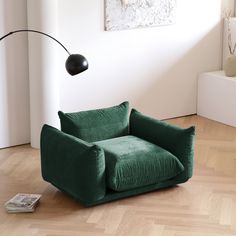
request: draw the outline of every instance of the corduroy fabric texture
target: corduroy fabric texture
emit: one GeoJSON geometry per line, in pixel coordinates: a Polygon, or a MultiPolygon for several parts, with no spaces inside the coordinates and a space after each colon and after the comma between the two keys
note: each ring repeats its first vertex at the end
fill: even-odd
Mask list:
{"type": "Polygon", "coordinates": [[[101,141],[95,143],[105,151],[106,173],[106,181],[108,187],[116,191],[122,191],[153,184],[172,178],[184,170],[183,166],[177,158],[169,152],[158,146],[149,142],[134,136],[129,135],[117,138],[101,141]]]}
{"type": "Polygon", "coordinates": [[[63,129],[72,135],[62,132],[48,125],[44,125],[41,134],[41,165],[43,178],[84,205],[85,206],[91,206],[167,187],[182,183],[186,181],[192,176],[194,147],[194,127],[183,129],[149,117],[142,114],[133,109],[131,113],[128,128],[128,104],[127,102],[115,107],[95,110],[86,112],[82,112],[82,119],[76,119],[77,114],[68,112],[69,116],[62,113],[61,122],[65,121],[63,129]],[[130,188],[122,186],[115,181],[110,185],[107,180],[106,176],[110,168],[111,174],[115,174],[119,181],[121,176],[126,178],[128,172],[132,174],[137,173],[142,175],[141,178],[137,177],[137,181],[133,183],[135,187],[127,180],[124,181],[130,188]],[[167,179],[160,177],[160,173],[156,174],[157,170],[161,168],[161,163],[156,155],[158,153],[164,156],[163,148],[170,156],[166,159],[171,159],[171,163],[164,163],[165,173],[176,167],[177,175],[172,177],[165,176],[167,179]],[[143,156],[143,151],[152,149],[154,153],[148,153],[143,156]],[[156,165],[160,167],[154,167],[144,162],[150,159],[153,166],[156,165]],[[148,185],[147,182],[152,182],[153,178],[157,178],[157,182],[148,185]],[[115,185],[116,192],[109,187],[110,186],[115,185]],[[77,126],[78,122],[83,125],[79,128],[77,126]],[[81,135],[86,138],[75,138],[81,135]],[[177,158],[173,163],[173,157],[177,158]],[[114,160],[119,164],[115,165],[114,160]],[[127,164],[126,160],[132,164],[127,164]],[[120,142],[121,147],[117,146],[120,142]],[[108,124],[108,130],[105,128],[108,124]],[[135,162],[143,162],[138,164],[135,162]],[[84,130],[80,129],[83,126],[84,130]]]}
{"type": "Polygon", "coordinates": [[[184,129],[167,123],[144,115],[133,108],[130,115],[130,134],[133,135],[157,145],[168,151],[177,157],[184,167],[184,171],[175,177],[182,182],[184,182],[191,178],[193,173],[193,167],[194,147],[195,131],[195,127],[191,127],[184,129]]]}
{"type": "Polygon", "coordinates": [[[112,107],[108,108],[84,111],[72,113],[64,113],[61,111],[57,112],[60,118],[62,131],[72,135],[88,142],[93,142],[117,137],[121,136],[128,135],[128,128],[129,116],[128,118],[129,110],[129,102],[124,102],[117,106],[112,107]]]}
{"type": "Polygon", "coordinates": [[[41,134],[41,169],[43,178],[62,190],[73,196],[83,202],[92,202],[104,198],[106,192],[105,179],[105,166],[104,151],[96,145],[88,143],[70,135],[64,133],[48,125],[44,125],[41,134]]]}

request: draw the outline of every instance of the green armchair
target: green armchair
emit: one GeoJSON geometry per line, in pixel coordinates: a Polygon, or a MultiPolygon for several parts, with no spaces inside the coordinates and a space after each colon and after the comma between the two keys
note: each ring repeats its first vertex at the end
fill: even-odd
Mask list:
{"type": "Polygon", "coordinates": [[[194,127],[183,129],[144,115],[133,109],[129,115],[128,101],[119,105],[108,108],[86,111],[71,113],[67,113],[59,112],[62,131],[48,125],[43,126],[41,134],[41,167],[43,179],[49,182],[62,191],[68,194],[85,206],[91,206],[171,186],[186,182],[192,175],[193,170],[194,142],[195,131],[194,127]]]}

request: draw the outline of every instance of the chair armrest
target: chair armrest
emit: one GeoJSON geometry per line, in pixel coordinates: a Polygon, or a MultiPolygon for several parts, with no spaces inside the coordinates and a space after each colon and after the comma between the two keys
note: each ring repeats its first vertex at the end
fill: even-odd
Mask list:
{"type": "Polygon", "coordinates": [[[161,147],[170,152],[178,158],[185,168],[183,172],[176,177],[182,182],[184,182],[191,178],[193,173],[194,144],[195,134],[195,128],[194,126],[184,129],[167,123],[144,115],[137,111],[133,109],[130,116],[130,134],[146,140],[155,144],[161,147]]]}
{"type": "Polygon", "coordinates": [[[83,203],[87,203],[102,199],[105,195],[106,188],[105,183],[105,162],[104,151],[97,146],[86,142],[82,140],[62,132],[48,125],[44,125],[41,132],[41,150],[40,148],[41,156],[41,169],[43,178],[65,192],[71,195],[76,199],[83,203]]]}

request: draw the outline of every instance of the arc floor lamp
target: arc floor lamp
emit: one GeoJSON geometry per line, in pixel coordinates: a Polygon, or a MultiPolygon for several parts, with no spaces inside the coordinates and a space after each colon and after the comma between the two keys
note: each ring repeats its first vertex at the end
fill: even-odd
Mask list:
{"type": "MultiPolygon", "coordinates": [[[[32,61],[30,57],[29,66],[29,74],[31,74],[30,78],[29,89],[29,126],[24,125],[24,137],[19,135],[12,145],[22,144],[22,140],[26,142],[30,141],[32,148],[40,148],[40,134],[41,128],[44,123],[47,123],[56,127],[60,125],[59,124],[57,114],[59,106],[59,92],[57,89],[58,82],[55,76],[54,72],[58,71],[57,68],[47,68],[36,65],[35,62],[38,63],[37,58],[41,60],[42,55],[37,55],[38,50],[33,48],[34,47],[36,48],[37,45],[33,45],[35,40],[29,39],[29,54],[31,57],[31,51],[35,57],[32,61]],[[34,69],[36,73],[34,75],[34,69]]],[[[23,33],[25,32],[29,34],[40,34],[50,38],[58,44],[65,50],[68,55],[65,65],[67,72],[72,76],[83,72],[88,69],[88,62],[86,58],[82,55],[78,54],[71,54],[63,44],[56,39],[50,35],[38,30],[30,29],[17,29],[19,30],[12,31],[6,34],[0,38],[0,42],[9,36],[13,34],[23,33]]],[[[53,51],[52,54],[47,55],[45,59],[47,64],[54,56],[53,51]]],[[[48,1],[44,0],[45,4],[48,2],[52,3],[54,1],[48,1]]],[[[41,7],[41,1],[37,1],[41,7]]],[[[43,50],[45,49],[45,45],[49,44],[44,44],[43,50]]],[[[45,55],[44,50],[41,54],[45,55]]],[[[25,119],[26,117],[25,113],[24,115],[25,119]]],[[[55,6],[52,4],[53,8],[55,6]]],[[[33,1],[29,1],[30,3],[33,1]]],[[[51,48],[49,47],[47,50],[51,48]]]]}
{"type": "Polygon", "coordinates": [[[69,55],[66,61],[65,66],[68,73],[73,76],[82,72],[88,69],[88,62],[86,58],[83,55],[79,54],[71,54],[63,44],[56,39],[50,35],[40,31],[28,29],[22,29],[18,30],[12,31],[8,33],[0,38],[0,41],[12,34],[23,32],[31,32],[41,34],[46,36],[52,39],[58,43],[69,55]]]}

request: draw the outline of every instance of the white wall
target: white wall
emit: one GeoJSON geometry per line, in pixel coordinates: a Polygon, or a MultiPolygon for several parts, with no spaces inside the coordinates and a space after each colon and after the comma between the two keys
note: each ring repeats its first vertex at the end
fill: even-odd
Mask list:
{"type": "Polygon", "coordinates": [[[161,118],[173,117],[196,113],[196,102],[197,80],[199,73],[206,71],[212,71],[221,69],[222,47],[222,8],[233,7],[233,0],[177,0],[177,20],[175,25],[170,26],[108,32],[104,31],[104,0],[78,0],[59,0],[59,11],[60,39],[72,53],[80,53],[86,56],[90,65],[89,70],[72,78],[67,75],[64,69],[61,70],[61,109],[65,111],[75,111],[114,105],[125,100],[129,100],[132,106],[147,114],[161,118]]]}
{"type": "MultiPolygon", "coordinates": [[[[27,34],[22,33],[12,35],[0,42],[0,148],[16,145],[29,142],[30,136],[29,99],[28,67],[27,34]]],[[[0,0],[0,37],[9,32],[21,28],[27,28],[27,15],[26,0],[0,0]]]]}
{"type": "MultiPolygon", "coordinates": [[[[63,49],[59,51],[58,64],[60,91],[60,108],[65,111],[76,111],[114,105],[125,100],[129,100],[132,106],[150,115],[161,118],[166,118],[196,113],[196,87],[198,74],[204,71],[217,70],[221,68],[222,52],[222,25],[221,17],[222,9],[228,8],[233,9],[233,0],[177,0],[177,23],[171,26],[109,32],[104,31],[104,0],[69,0],[65,1],[59,0],[59,12],[58,16],[59,30],[59,39],[71,52],[84,54],[88,58],[90,65],[89,70],[75,77],[69,77],[64,68],[64,61],[67,55],[63,49]]],[[[28,142],[30,138],[29,93],[28,70],[27,34],[12,35],[0,43],[0,148],[28,142]]],[[[9,31],[27,27],[27,7],[26,0],[0,0],[0,34],[2,35],[9,31]]],[[[50,99],[50,94],[44,94],[43,99],[50,99]]],[[[50,66],[41,61],[39,66],[50,66]]],[[[48,114],[40,114],[45,117],[48,114]]]]}
{"type": "MultiPolygon", "coordinates": [[[[31,146],[38,149],[40,145],[40,134],[42,127],[45,123],[58,128],[59,126],[59,120],[57,114],[59,107],[59,81],[57,60],[58,56],[57,52],[60,51],[61,46],[53,40],[43,35],[33,33],[29,33],[28,39],[29,63],[30,98],[30,112],[31,134],[31,146]]],[[[36,29],[57,38],[58,20],[58,0],[27,0],[28,16],[28,25],[29,29],[36,29]]]]}

